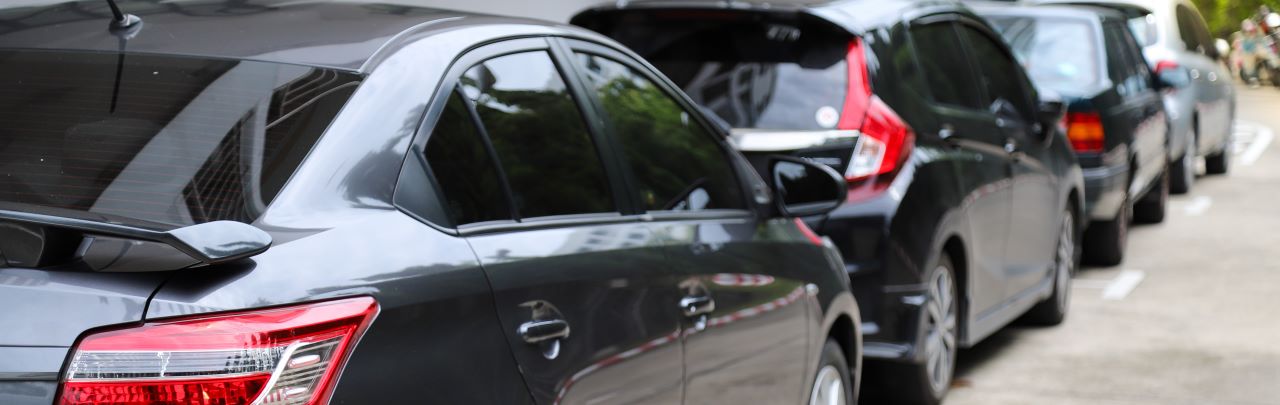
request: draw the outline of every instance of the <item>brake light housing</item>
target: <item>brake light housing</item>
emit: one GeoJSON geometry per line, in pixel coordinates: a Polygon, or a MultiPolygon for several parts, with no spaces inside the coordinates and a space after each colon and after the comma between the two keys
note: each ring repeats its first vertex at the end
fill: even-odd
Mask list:
{"type": "Polygon", "coordinates": [[[861,40],[855,38],[849,45],[846,60],[848,72],[846,97],[838,127],[843,130],[857,130],[860,135],[844,174],[850,189],[847,201],[854,202],[871,198],[886,190],[906,162],[914,146],[915,136],[910,126],[873,92],[867,67],[867,53],[861,40]]]}
{"type": "Polygon", "coordinates": [[[1066,116],[1067,135],[1074,150],[1078,153],[1098,153],[1103,151],[1105,147],[1105,133],[1100,114],[1096,112],[1069,112],[1066,116]]]}
{"type": "Polygon", "coordinates": [[[305,405],[326,404],[351,350],[379,311],[376,301],[368,296],[340,300],[242,312],[207,315],[146,323],[140,326],[90,334],[79,342],[64,377],[58,404],[71,405],[218,404],[305,405]]]}

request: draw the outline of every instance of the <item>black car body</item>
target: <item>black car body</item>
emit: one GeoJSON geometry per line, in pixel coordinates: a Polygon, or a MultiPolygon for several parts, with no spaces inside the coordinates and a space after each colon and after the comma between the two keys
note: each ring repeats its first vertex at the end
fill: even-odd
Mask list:
{"type": "Polygon", "coordinates": [[[850,190],[849,201],[830,214],[809,221],[840,248],[862,310],[865,356],[890,370],[904,364],[907,376],[867,368],[868,394],[883,387],[870,381],[884,381],[892,395],[924,402],[937,402],[948,386],[955,347],[975,344],[1036,305],[1062,298],[1070,269],[1074,264],[1074,232],[1082,226],[1083,188],[1080,169],[1058,124],[1062,105],[1047,97],[1044,104],[998,34],[959,2],[857,0],[829,2],[628,2],[591,9],[578,14],[571,22],[611,36],[644,56],[733,130],[736,145],[761,167],[762,157],[782,151],[827,164],[846,175],[850,190]],[[948,260],[960,297],[954,300],[930,289],[948,260]],[[958,303],[958,318],[930,320],[930,306],[940,302],[958,303]],[[935,381],[919,382],[924,369],[940,371],[935,381]],[[935,332],[954,327],[955,337],[935,332]],[[1057,251],[1066,247],[1065,260],[1059,260],[1057,251]],[[928,349],[944,342],[945,349],[928,349]]]}
{"type": "Polygon", "coordinates": [[[142,23],[117,27],[105,2],[91,1],[0,10],[0,209],[0,325],[0,404],[100,403],[250,403],[409,403],[808,402],[812,380],[839,382],[852,403],[860,367],[859,314],[837,251],[803,224],[778,212],[811,215],[832,208],[843,198],[842,180],[824,166],[781,158],[768,188],[690,101],[652,68],[608,39],[576,27],[402,6],[314,2],[118,2],[142,23]],[[774,205],[770,186],[786,196],[774,205]]]}
{"type": "Polygon", "coordinates": [[[1093,6],[1012,6],[996,2],[974,8],[1003,33],[1037,85],[1058,92],[1070,104],[1066,122],[1068,135],[1084,171],[1086,212],[1092,222],[1084,238],[1086,259],[1097,264],[1114,265],[1122,261],[1130,219],[1148,223],[1163,221],[1169,192],[1169,126],[1161,91],[1189,83],[1189,79],[1166,83],[1152,71],[1129,27],[1129,18],[1118,10],[1093,6]]]}

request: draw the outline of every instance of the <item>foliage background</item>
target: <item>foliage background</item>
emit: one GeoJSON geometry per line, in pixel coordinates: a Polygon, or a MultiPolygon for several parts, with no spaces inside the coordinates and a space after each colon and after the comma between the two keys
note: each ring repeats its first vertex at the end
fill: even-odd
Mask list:
{"type": "Polygon", "coordinates": [[[1280,0],[1193,0],[1205,18],[1212,32],[1218,37],[1223,38],[1240,29],[1240,24],[1243,19],[1254,16],[1261,5],[1267,5],[1274,11],[1280,11],[1280,0]]]}

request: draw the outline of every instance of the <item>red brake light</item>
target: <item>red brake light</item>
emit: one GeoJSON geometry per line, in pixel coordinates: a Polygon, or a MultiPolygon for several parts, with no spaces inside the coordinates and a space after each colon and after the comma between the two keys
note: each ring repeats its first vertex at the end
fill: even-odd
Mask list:
{"type": "Polygon", "coordinates": [[[1103,151],[1105,146],[1105,134],[1100,115],[1095,112],[1069,112],[1066,117],[1067,134],[1073,148],[1077,152],[1094,153],[1103,151]]]}
{"type": "Polygon", "coordinates": [[[848,82],[845,102],[838,128],[845,130],[858,130],[860,135],[852,157],[844,175],[851,186],[848,201],[862,200],[878,194],[887,188],[909,156],[914,144],[914,133],[906,123],[886,104],[873,93],[867,68],[867,56],[862,40],[855,39],[850,43],[846,60],[848,67],[848,82]]]}
{"type": "Polygon", "coordinates": [[[59,403],[64,405],[223,404],[325,404],[351,348],[378,311],[377,303],[369,296],[296,306],[147,323],[138,327],[97,333],[87,336],[79,343],[67,371],[59,403]]]}

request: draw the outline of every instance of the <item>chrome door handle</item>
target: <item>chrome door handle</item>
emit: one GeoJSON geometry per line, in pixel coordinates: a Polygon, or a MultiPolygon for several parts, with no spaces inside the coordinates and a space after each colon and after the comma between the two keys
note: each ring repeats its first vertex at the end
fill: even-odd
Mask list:
{"type": "Polygon", "coordinates": [[[953,126],[949,125],[943,125],[943,127],[938,131],[938,135],[940,139],[946,140],[954,136],[956,132],[953,126]]]}
{"type": "Polygon", "coordinates": [[[561,320],[541,320],[537,321],[529,321],[519,326],[518,333],[526,343],[533,344],[539,343],[551,340],[564,339],[568,337],[570,333],[570,328],[568,322],[561,320]]]}
{"type": "Polygon", "coordinates": [[[1007,139],[1003,149],[1008,153],[1012,154],[1018,151],[1017,144],[1016,146],[1016,141],[1012,139],[1007,139]]]}
{"type": "Polygon", "coordinates": [[[695,296],[691,297],[681,298],[680,303],[683,313],[687,317],[694,317],[710,313],[715,310],[715,304],[713,299],[708,296],[695,296]]]}

